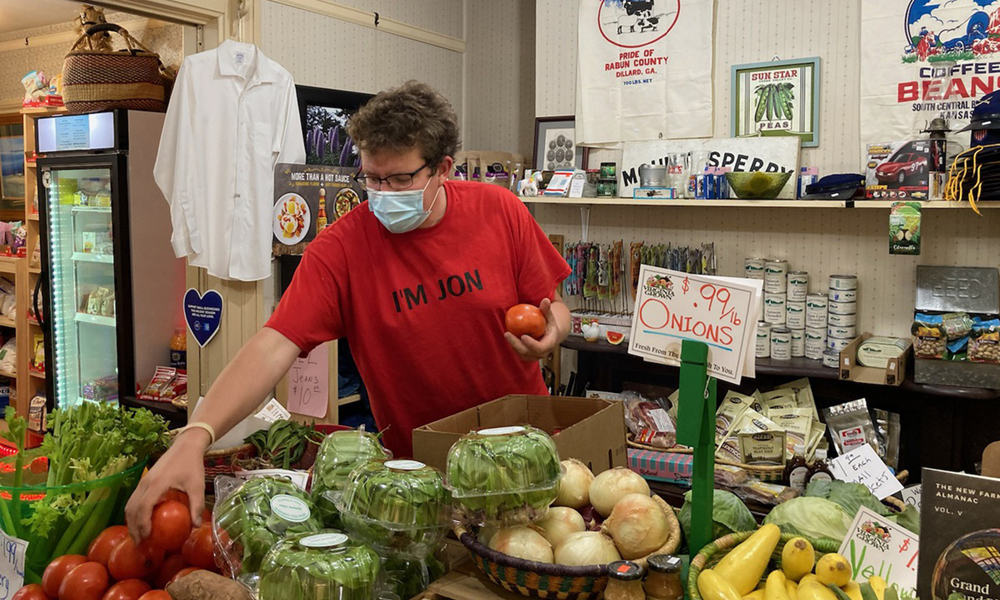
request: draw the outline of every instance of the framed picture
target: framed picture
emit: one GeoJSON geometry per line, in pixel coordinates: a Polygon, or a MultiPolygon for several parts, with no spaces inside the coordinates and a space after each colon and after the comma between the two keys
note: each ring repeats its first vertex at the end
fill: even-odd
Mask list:
{"type": "Polygon", "coordinates": [[[536,170],[549,170],[586,169],[589,149],[585,147],[578,147],[575,143],[575,116],[556,116],[554,117],[536,117],[534,135],[534,155],[532,161],[532,167],[536,170]]]}
{"type": "Polygon", "coordinates": [[[0,124],[0,199],[6,204],[12,202],[23,202],[25,198],[25,180],[23,123],[19,121],[15,123],[0,124]]]}
{"type": "Polygon", "coordinates": [[[347,119],[374,95],[370,94],[297,85],[296,89],[307,157],[306,164],[356,168],[360,166],[360,156],[355,145],[346,132],[347,119]]]}
{"type": "Polygon", "coordinates": [[[802,147],[816,147],[819,143],[818,115],[820,58],[813,58],[738,65],[732,67],[732,137],[763,136],[795,136],[800,138],[802,147]]]}

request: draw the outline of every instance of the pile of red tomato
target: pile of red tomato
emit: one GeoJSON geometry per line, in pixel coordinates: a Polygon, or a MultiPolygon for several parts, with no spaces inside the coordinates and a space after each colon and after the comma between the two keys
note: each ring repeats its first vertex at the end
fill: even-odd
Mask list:
{"type": "Polygon", "coordinates": [[[184,493],[171,491],[156,506],[152,514],[150,537],[136,545],[125,526],[111,526],[98,535],[88,547],[87,555],[66,555],[54,559],[44,571],[41,584],[26,585],[13,595],[12,600],[171,600],[165,588],[173,581],[200,569],[216,571],[210,512],[206,510],[202,517],[202,525],[193,529],[188,498],[184,493]]]}

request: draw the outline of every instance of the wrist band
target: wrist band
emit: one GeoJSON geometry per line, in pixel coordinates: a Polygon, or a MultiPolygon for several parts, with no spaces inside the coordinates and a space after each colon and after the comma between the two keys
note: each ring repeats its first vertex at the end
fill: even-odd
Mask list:
{"type": "Polygon", "coordinates": [[[195,428],[205,430],[210,436],[210,442],[209,447],[214,444],[216,440],[216,436],[214,428],[209,424],[202,422],[192,422],[181,429],[179,433],[195,428]]]}

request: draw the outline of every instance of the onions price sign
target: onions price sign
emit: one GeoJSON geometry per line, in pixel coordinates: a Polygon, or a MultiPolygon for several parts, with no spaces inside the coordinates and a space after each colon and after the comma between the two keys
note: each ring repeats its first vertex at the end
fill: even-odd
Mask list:
{"type": "Polygon", "coordinates": [[[761,281],[690,274],[642,265],[639,279],[642,283],[637,294],[631,331],[629,352],[649,361],[678,366],[680,362],[681,344],[684,339],[707,343],[708,347],[708,373],[724,381],[739,383],[741,376],[754,377],[754,354],[752,350],[756,332],[756,321],[762,292],[761,281]]]}

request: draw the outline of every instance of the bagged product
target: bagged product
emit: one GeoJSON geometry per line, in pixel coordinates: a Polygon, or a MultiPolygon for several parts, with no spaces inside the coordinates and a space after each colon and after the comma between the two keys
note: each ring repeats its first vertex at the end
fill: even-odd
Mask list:
{"type": "Polygon", "coordinates": [[[823,414],[831,435],[839,454],[845,454],[865,443],[869,444],[877,451],[877,445],[875,429],[867,409],[867,402],[863,398],[854,401],[824,409],[823,414]]]}
{"type": "Polygon", "coordinates": [[[257,596],[258,600],[370,600],[374,598],[380,571],[380,559],[374,550],[335,530],[327,530],[319,532],[295,534],[277,541],[274,546],[267,554],[262,563],[257,596]]]}
{"type": "Polygon", "coordinates": [[[975,324],[970,335],[967,353],[968,359],[972,362],[983,363],[1000,364],[1000,319],[994,319],[975,324]]]}
{"type": "Polygon", "coordinates": [[[753,410],[748,408],[743,413],[731,429],[729,434],[716,452],[716,458],[737,462],[742,462],[742,454],[739,437],[741,433],[776,432],[782,429],[768,418],[753,410]]]}
{"type": "Polygon", "coordinates": [[[942,324],[949,340],[956,340],[961,338],[967,336],[972,329],[974,323],[967,313],[950,313],[941,316],[942,324]]]}
{"type": "Polygon", "coordinates": [[[924,359],[944,359],[947,353],[947,337],[941,316],[917,313],[911,329],[913,339],[914,357],[924,359]]]}
{"type": "Polygon", "coordinates": [[[626,391],[624,404],[626,424],[638,443],[664,448],[670,448],[676,445],[676,431],[668,410],[658,402],[644,398],[634,391],[626,391]]]}
{"type": "Polygon", "coordinates": [[[812,411],[812,419],[819,420],[819,414],[816,407],[813,393],[808,378],[804,378],[780,385],[779,384],[778,389],[791,389],[795,394],[795,401],[797,407],[804,408],[808,408],[812,411]]]}
{"type": "Polygon", "coordinates": [[[0,348],[0,370],[10,373],[16,373],[17,369],[17,357],[16,338],[11,336],[0,348]]]}
{"type": "Polygon", "coordinates": [[[354,468],[365,463],[370,459],[387,459],[392,456],[381,444],[377,436],[362,429],[357,430],[337,431],[327,435],[317,451],[317,456],[314,464],[311,491],[312,499],[321,518],[326,527],[339,526],[338,513],[336,506],[336,499],[354,468]]]}
{"type": "Polygon", "coordinates": [[[752,480],[736,489],[736,494],[744,500],[750,500],[773,506],[776,506],[794,498],[799,495],[799,491],[793,488],[785,486],[752,480]]]}
{"type": "Polygon", "coordinates": [[[717,452],[745,411],[749,409],[753,401],[751,397],[744,396],[735,392],[731,391],[726,394],[717,411],[716,418],[715,444],[717,452]]]}
{"type": "MultiPolygon", "coordinates": [[[[261,573],[265,557],[284,537],[298,533],[318,533],[323,525],[313,510],[313,505],[306,493],[288,481],[273,477],[259,477],[248,480],[215,505],[213,512],[213,522],[216,560],[220,563],[223,573],[255,589],[261,573]]],[[[312,596],[288,596],[283,598],[303,598],[312,596]]],[[[217,491],[217,497],[222,495],[217,491]]]]}

